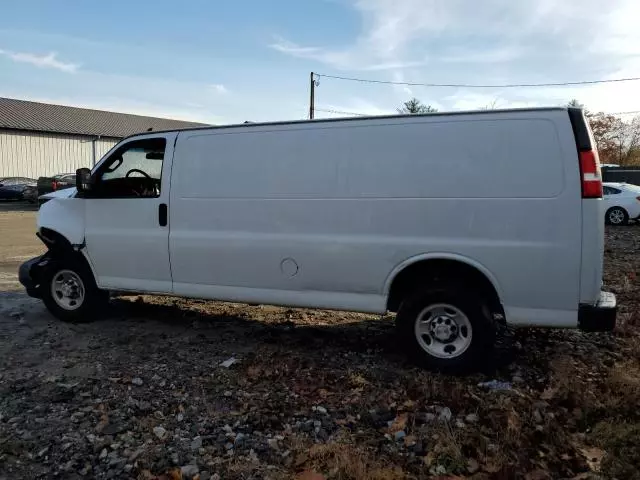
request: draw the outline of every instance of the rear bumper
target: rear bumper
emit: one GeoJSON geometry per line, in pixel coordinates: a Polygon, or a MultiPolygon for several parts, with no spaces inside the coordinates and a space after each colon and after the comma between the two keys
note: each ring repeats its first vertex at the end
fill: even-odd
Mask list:
{"type": "Polygon", "coordinates": [[[614,294],[609,292],[600,292],[599,299],[595,305],[580,305],[578,315],[578,325],[581,330],[589,332],[599,332],[612,331],[615,327],[616,322],[617,306],[616,298],[614,294]]]}
{"type": "Polygon", "coordinates": [[[42,270],[49,262],[49,259],[46,254],[31,259],[25,262],[19,267],[18,276],[20,282],[25,288],[28,295],[35,298],[41,298],[40,289],[39,290],[42,270]]]}

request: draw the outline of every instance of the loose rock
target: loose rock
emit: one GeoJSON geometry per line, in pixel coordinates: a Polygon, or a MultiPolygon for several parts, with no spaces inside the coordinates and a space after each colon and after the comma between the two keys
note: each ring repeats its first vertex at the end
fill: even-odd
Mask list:
{"type": "Polygon", "coordinates": [[[199,470],[198,466],[193,464],[189,464],[189,465],[182,466],[180,470],[182,476],[187,478],[190,479],[197,474],[198,474],[199,470]]]}
{"type": "Polygon", "coordinates": [[[167,436],[167,432],[164,427],[159,426],[153,428],[153,432],[155,436],[159,439],[164,440],[167,436]]]}
{"type": "Polygon", "coordinates": [[[450,421],[452,417],[452,413],[450,409],[448,407],[444,407],[440,412],[438,417],[440,421],[446,422],[450,421]]]}
{"type": "Polygon", "coordinates": [[[469,423],[476,423],[479,421],[479,417],[477,414],[473,413],[472,414],[468,414],[465,418],[465,421],[469,423]]]}
{"type": "Polygon", "coordinates": [[[191,450],[195,451],[200,449],[201,447],[202,449],[202,439],[199,435],[192,440],[192,441],[190,445],[191,450]]]}

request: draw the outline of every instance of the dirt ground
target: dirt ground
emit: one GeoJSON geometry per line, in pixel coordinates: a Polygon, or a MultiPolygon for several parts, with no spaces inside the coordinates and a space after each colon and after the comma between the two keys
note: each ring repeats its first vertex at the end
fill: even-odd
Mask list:
{"type": "Polygon", "coordinates": [[[298,478],[304,480],[340,479],[465,478],[483,479],[640,478],[640,320],[637,313],[640,225],[607,230],[605,287],[618,294],[620,326],[614,334],[586,334],[576,331],[522,330],[504,332],[488,371],[460,379],[422,371],[407,362],[393,335],[393,319],[345,313],[260,307],[159,297],[126,297],[115,299],[102,317],[81,325],[62,324],[49,315],[39,301],[24,296],[16,280],[18,263],[42,250],[35,236],[35,212],[14,211],[0,213],[0,478],[263,479],[298,478]]]}
{"type": "Polygon", "coordinates": [[[37,207],[15,202],[1,202],[0,207],[0,291],[15,290],[21,289],[16,274],[19,265],[26,260],[43,252],[45,248],[35,236],[37,207]]]}

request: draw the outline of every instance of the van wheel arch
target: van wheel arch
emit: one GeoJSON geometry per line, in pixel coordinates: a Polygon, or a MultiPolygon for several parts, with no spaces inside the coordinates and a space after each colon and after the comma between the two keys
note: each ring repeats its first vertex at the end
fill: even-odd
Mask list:
{"type": "Polygon", "coordinates": [[[73,251],[72,245],[70,241],[62,234],[50,228],[42,227],[37,235],[40,239],[47,247],[50,251],[54,252],[73,251]]]}
{"type": "Polygon", "coordinates": [[[91,319],[100,312],[109,299],[109,292],[98,288],[94,273],[88,260],[65,236],[54,230],[46,228],[41,228],[38,236],[48,248],[49,263],[36,273],[39,280],[40,295],[50,312],[60,320],[71,322],[83,322],[91,319]],[[72,293],[71,289],[82,294],[76,296],[72,293]],[[74,306],[69,302],[75,302],[74,306]]]}
{"type": "Polygon", "coordinates": [[[73,244],[62,234],[55,230],[44,227],[43,226],[38,233],[38,236],[48,249],[52,257],[61,259],[68,258],[72,258],[76,261],[81,262],[86,269],[93,275],[95,281],[95,275],[91,266],[86,257],[79,251],[75,249],[73,244]]]}
{"type": "Polygon", "coordinates": [[[432,258],[417,261],[405,267],[395,275],[391,283],[387,300],[387,311],[398,312],[400,306],[404,299],[411,295],[414,291],[425,287],[444,283],[449,284],[455,282],[474,289],[476,294],[484,299],[492,314],[499,314],[504,320],[504,312],[497,289],[488,276],[476,267],[461,260],[441,258],[432,258]]]}

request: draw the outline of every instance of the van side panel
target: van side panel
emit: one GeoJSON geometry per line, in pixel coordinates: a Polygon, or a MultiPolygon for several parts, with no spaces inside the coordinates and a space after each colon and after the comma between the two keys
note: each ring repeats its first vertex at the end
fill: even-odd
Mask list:
{"type": "Polygon", "coordinates": [[[273,125],[179,132],[171,184],[170,223],[170,251],[174,293],[219,299],[379,312],[385,311],[388,279],[402,262],[434,253],[468,258],[492,274],[511,324],[577,325],[581,248],[580,182],[573,138],[566,110],[427,117],[407,117],[313,124],[273,125]]]}

